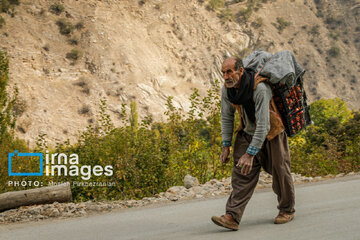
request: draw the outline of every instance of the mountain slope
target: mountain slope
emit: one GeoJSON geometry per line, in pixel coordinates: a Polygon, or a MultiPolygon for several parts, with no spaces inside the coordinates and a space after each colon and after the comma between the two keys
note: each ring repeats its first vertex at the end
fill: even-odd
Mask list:
{"type": "Polygon", "coordinates": [[[347,0],[345,4],[337,0],[295,1],[258,1],[226,2],[226,6],[235,16],[224,17],[224,10],[208,11],[208,2],[192,0],[166,1],[161,0],[133,1],[117,0],[97,1],[93,0],[61,1],[64,11],[50,11],[53,1],[40,0],[36,1],[22,0],[20,5],[16,6],[14,18],[4,12],[0,15],[7,21],[0,31],[0,48],[8,52],[10,60],[10,84],[19,86],[21,100],[16,109],[20,116],[17,123],[17,135],[33,145],[39,134],[46,134],[45,138],[52,143],[66,139],[75,140],[82,129],[96,118],[100,99],[106,99],[112,119],[117,126],[121,124],[121,106],[137,100],[140,116],[152,115],[155,120],[163,120],[167,96],[174,96],[174,105],[188,109],[189,105],[188,98],[193,88],[198,88],[203,95],[214,81],[221,78],[219,69],[224,56],[242,55],[260,47],[271,52],[287,49],[292,50],[307,70],[305,86],[311,101],[323,97],[342,97],[352,108],[359,108],[360,104],[357,100],[360,90],[357,77],[359,71],[359,30],[357,26],[359,9],[357,0],[347,0]],[[249,3],[254,3],[251,8],[252,14],[245,19],[238,11],[249,8],[249,3]],[[279,33],[277,17],[291,24],[279,33]],[[334,16],[332,21],[326,16],[334,16]]]}

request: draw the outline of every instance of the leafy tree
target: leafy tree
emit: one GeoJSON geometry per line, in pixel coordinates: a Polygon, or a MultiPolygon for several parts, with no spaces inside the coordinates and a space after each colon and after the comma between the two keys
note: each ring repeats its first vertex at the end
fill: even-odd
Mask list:
{"type": "Polygon", "coordinates": [[[315,102],[311,105],[310,110],[311,119],[313,120],[315,125],[323,129],[329,129],[329,127],[334,126],[334,118],[337,118],[340,124],[343,124],[349,120],[352,116],[351,112],[348,108],[347,104],[339,98],[332,99],[322,99],[315,102]]]}
{"type": "Polygon", "coordinates": [[[2,141],[5,135],[9,133],[9,130],[14,129],[15,123],[15,118],[12,114],[12,108],[16,100],[17,92],[17,88],[15,88],[14,96],[11,100],[8,95],[6,89],[8,80],[9,62],[6,54],[0,51],[0,142],[2,141]]]}

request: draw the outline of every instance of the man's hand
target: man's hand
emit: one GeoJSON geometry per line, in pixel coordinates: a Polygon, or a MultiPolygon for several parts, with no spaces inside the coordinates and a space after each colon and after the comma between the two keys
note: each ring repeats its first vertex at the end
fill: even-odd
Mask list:
{"type": "Polygon", "coordinates": [[[239,167],[241,167],[241,174],[246,175],[250,173],[252,168],[254,156],[247,153],[245,153],[239,160],[236,166],[239,167]]]}
{"type": "Polygon", "coordinates": [[[221,153],[220,159],[223,165],[224,164],[225,164],[229,162],[230,158],[228,157],[230,153],[230,147],[228,146],[226,146],[222,148],[222,155],[221,153]]]}

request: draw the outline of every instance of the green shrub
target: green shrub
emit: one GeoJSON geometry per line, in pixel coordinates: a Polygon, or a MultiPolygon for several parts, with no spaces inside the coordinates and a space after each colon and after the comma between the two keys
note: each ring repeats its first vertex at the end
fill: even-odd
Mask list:
{"type": "Polygon", "coordinates": [[[78,39],[74,37],[68,39],[68,43],[72,45],[78,45],[78,39]]]}
{"type": "Polygon", "coordinates": [[[74,62],[78,60],[82,57],[82,51],[78,49],[72,49],[71,51],[66,54],[66,58],[74,61],[74,62]]]}
{"type": "Polygon", "coordinates": [[[16,101],[18,91],[15,85],[15,91],[12,98],[9,97],[6,89],[8,81],[9,66],[9,62],[6,54],[0,51],[0,143],[8,135],[10,131],[14,129],[16,120],[12,113],[12,108],[16,101]]]}
{"type": "Polygon", "coordinates": [[[17,100],[14,104],[12,108],[12,111],[13,115],[17,117],[22,115],[27,109],[28,107],[27,102],[23,99],[17,99],[17,100]]]}
{"type": "Polygon", "coordinates": [[[279,30],[280,35],[282,33],[284,29],[291,25],[291,23],[287,21],[282,17],[278,17],[276,18],[277,22],[276,24],[272,24],[279,30]]]}
{"type": "Polygon", "coordinates": [[[329,56],[335,58],[339,56],[340,56],[340,48],[336,46],[332,46],[327,52],[329,56]]]}
{"type": "Polygon", "coordinates": [[[18,0],[0,0],[0,12],[6,12],[13,16],[14,16],[14,9],[15,5],[19,5],[20,3],[20,1],[18,0]]]}
{"type": "Polygon", "coordinates": [[[329,35],[329,37],[336,41],[340,40],[339,39],[340,35],[338,32],[330,32],[329,35]]]}
{"type": "Polygon", "coordinates": [[[255,28],[259,28],[263,26],[263,22],[264,23],[262,18],[261,17],[257,17],[254,22],[253,21],[251,25],[255,28]]]}
{"type": "Polygon", "coordinates": [[[339,119],[340,123],[343,124],[349,120],[352,116],[351,112],[348,108],[347,104],[345,102],[338,98],[333,98],[335,99],[322,99],[315,102],[311,105],[310,112],[315,125],[325,129],[328,124],[328,119],[332,118],[336,117],[335,118],[339,119]]]}
{"type": "Polygon", "coordinates": [[[225,5],[225,0],[209,0],[208,8],[211,10],[215,11],[216,10],[220,8],[223,8],[225,5]]]}
{"type": "Polygon", "coordinates": [[[51,13],[58,15],[60,15],[65,9],[65,7],[60,3],[54,3],[56,4],[52,4],[49,9],[51,13]]]}
{"type": "Polygon", "coordinates": [[[236,15],[236,16],[239,20],[240,22],[245,21],[247,21],[251,16],[253,11],[251,7],[250,9],[249,7],[247,8],[240,8],[240,9],[236,15]]]}
{"type": "Polygon", "coordinates": [[[336,97],[335,99],[324,99],[316,101],[310,106],[310,113],[314,124],[289,141],[291,151],[292,163],[292,167],[293,171],[301,174],[314,176],[332,174],[337,174],[343,172],[360,171],[359,147],[360,141],[360,112],[351,113],[347,107],[346,103],[336,97]]]}
{"type": "Polygon", "coordinates": [[[0,16],[0,30],[5,24],[6,23],[4,18],[0,16]]]}
{"type": "Polygon", "coordinates": [[[222,9],[218,15],[220,19],[222,19],[224,21],[234,21],[235,18],[233,13],[229,8],[226,8],[222,9]]]}
{"type": "Polygon", "coordinates": [[[81,21],[79,22],[75,25],[75,28],[78,30],[80,30],[85,28],[84,25],[83,21],[81,21]]]}
{"type": "Polygon", "coordinates": [[[10,4],[8,0],[1,0],[0,3],[0,12],[7,12],[10,8],[10,4]]]}
{"type": "Polygon", "coordinates": [[[74,27],[71,22],[67,21],[66,19],[62,18],[63,19],[59,19],[56,23],[59,28],[59,30],[62,35],[70,35],[74,29],[74,27]]]}
{"type": "Polygon", "coordinates": [[[308,33],[314,37],[316,37],[320,35],[319,28],[320,30],[320,26],[319,25],[315,25],[314,27],[313,25],[308,33]]]}

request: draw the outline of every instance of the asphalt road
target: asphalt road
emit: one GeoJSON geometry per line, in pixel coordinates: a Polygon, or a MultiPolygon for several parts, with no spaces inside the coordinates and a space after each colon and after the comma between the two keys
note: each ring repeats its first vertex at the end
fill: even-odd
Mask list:
{"type": "Polygon", "coordinates": [[[57,240],[74,239],[78,240],[111,239],[158,239],[182,239],[186,240],[197,239],[215,240],[254,239],[279,240],[284,239],[289,240],[298,239],[311,240],[315,239],[338,240],[352,239],[360,240],[360,176],[353,176],[316,183],[296,185],[296,217],[292,222],[281,225],[273,225],[273,219],[277,214],[275,194],[270,189],[257,191],[249,202],[238,231],[230,231],[214,225],[210,219],[212,215],[222,215],[227,198],[225,197],[210,199],[186,201],[162,206],[155,206],[132,209],[81,218],[69,219],[22,224],[13,224],[0,226],[0,240],[11,240],[57,240]]]}

